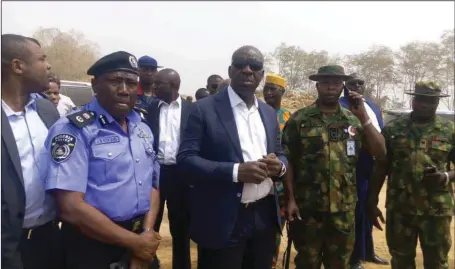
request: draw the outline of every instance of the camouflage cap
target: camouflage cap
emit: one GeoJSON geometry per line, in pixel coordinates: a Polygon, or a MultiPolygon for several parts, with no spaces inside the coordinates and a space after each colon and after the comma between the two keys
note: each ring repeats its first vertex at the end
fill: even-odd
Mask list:
{"type": "Polygon", "coordinates": [[[441,90],[439,84],[433,81],[420,81],[415,84],[415,88],[414,92],[406,92],[406,94],[417,96],[440,97],[449,97],[450,95],[445,94],[441,94],[441,90]]]}
{"type": "Polygon", "coordinates": [[[345,74],[344,68],[342,66],[336,65],[328,65],[319,68],[317,74],[309,75],[309,79],[313,81],[318,81],[322,78],[331,77],[336,77],[341,79],[345,81],[351,79],[351,77],[345,74]]]}

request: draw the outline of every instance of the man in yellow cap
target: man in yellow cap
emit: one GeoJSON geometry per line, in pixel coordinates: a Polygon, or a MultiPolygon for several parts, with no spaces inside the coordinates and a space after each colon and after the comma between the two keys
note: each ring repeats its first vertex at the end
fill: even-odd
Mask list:
{"type": "MultiPolygon", "coordinates": [[[[282,77],[276,74],[268,74],[266,77],[265,84],[263,90],[263,94],[265,102],[276,110],[277,118],[279,123],[280,131],[282,131],[284,127],[286,122],[290,117],[291,113],[287,110],[281,107],[282,97],[285,91],[285,87],[287,86],[286,80],[282,77]]],[[[276,181],[275,184],[279,195],[279,199],[280,211],[282,219],[283,227],[285,222],[284,213],[285,206],[284,189],[282,181],[276,181]]],[[[276,253],[273,258],[272,269],[276,268],[276,264],[279,256],[281,239],[281,233],[277,233],[276,241],[277,249],[276,253]]]]}

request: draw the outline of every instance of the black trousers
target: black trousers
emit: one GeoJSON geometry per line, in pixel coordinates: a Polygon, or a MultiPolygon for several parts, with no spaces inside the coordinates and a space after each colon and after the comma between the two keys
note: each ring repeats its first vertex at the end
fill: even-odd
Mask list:
{"type": "Polygon", "coordinates": [[[268,196],[260,200],[247,206],[241,204],[236,222],[227,245],[221,249],[210,249],[198,247],[199,254],[198,269],[270,269],[272,265],[272,261],[273,257],[276,252],[276,235],[279,230],[277,220],[277,215],[275,201],[273,196],[268,196]]]}
{"type": "MultiPolygon", "coordinates": [[[[110,266],[115,263],[123,264],[122,269],[129,269],[130,256],[128,250],[128,249],[121,247],[104,243],[91,238],[83,234],[79,229],[72,225],[67,223],[63,223],[62,228],[62,233],[65,246],[65,256],[66,264],[65,269],[110,269],[110,266]]],[[[142,231],[143,216],[140,216],[129,221],[117,222],[115,223],[128,230],[138,233],[142,231]]],[[[159,268],[156,260],[148,267],[151,269],[155,269],[159,268]]]]}
{"type": "Polygon", "coordinates": [[[30,229],[23,229],[20,244],[21,258],[23,263],[24,269],[64,269],[64,263],[63,246],[61,232],[57,221],[51,221],[41,226],[30,229]]]}
{"type": "Polygon", "coordinates": [[[172,269],[191,269],[190,243],[189,234],[188,191],[188,183],[184,177],[177,169],[176,165],[161,165],[160,178],[160,210],[157,217],[154,229],[159,232],[163,216],[165,202],[167,203],[169,226],[172,239],[172,269]]]}

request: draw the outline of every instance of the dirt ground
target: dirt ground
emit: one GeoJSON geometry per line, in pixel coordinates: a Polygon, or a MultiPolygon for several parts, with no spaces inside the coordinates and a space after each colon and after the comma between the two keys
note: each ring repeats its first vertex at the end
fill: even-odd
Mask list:
{"type": "MultiPolygon", "coordinates": [[[[162,265],[161,269],[171,269],[172,260],[171,259],[172,252],[171,238],[168,227],[167,216],[165,216],[162,225],[161,231],[162,241],[158,253],[162,265]]],[[[385,238],[385,233],[375,229],[373,233],[376,253],[381,257],[388,259],[390,258],[385,238]]],[[[452,244],[452,248],[449,254],[449,269],[455,269],[455,255],[454,244],[452,244]]],[[[416,263],[417,269],[423,269],[423,257],[420,249],[418,246],[417,251],[416,263]]],[[[193,242],[191,252],[193,269],[197,269],[197,259],[196,246],[193,242]]],[[[390,268],[390,266],[383,266],[370,263],[365,263],[364,266],[367,269],[381,269],[390,268]]],[[[386,187],[384,185],[380,198],[380,205],[382,206],[382,210],[385,216],[384,201],[385,203],[385,191],[386,187]]],[[[285,237],[282,241],[281,251],[283,252],[287,241],[285,237]]],[[[452,239],[454,236],[454,222],[452,222],[452,239]]],[[[293,262],[293,257],[291,257],[291,264],[290,268],[294,269],[293,262]]],[[[281,259],[279,262],[279,268],[281,269],[281,259]]],[[[282,252],[280,255],[282,259],[282,252]]]]}

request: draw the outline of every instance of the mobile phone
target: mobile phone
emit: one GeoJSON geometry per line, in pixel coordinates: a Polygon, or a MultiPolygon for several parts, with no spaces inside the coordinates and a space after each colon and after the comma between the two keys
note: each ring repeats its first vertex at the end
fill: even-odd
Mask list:
{"type": "MultiPolygon", "coordinates": [[[[347,97],[349,102],[351,106],[357,109],[359,106],[359,100],[351,98],[349,95],[347,97]]],[[[347,93],[351,92],[350,91],[345,85],[344,87],[344,91],[347,93]]]]}
{"type": "Polygon", "coordinates": [[[436,172],[436,168],[434,167],[428,167],[424,168],[424,174],[429,174],[434,173],[436,172]]]}

